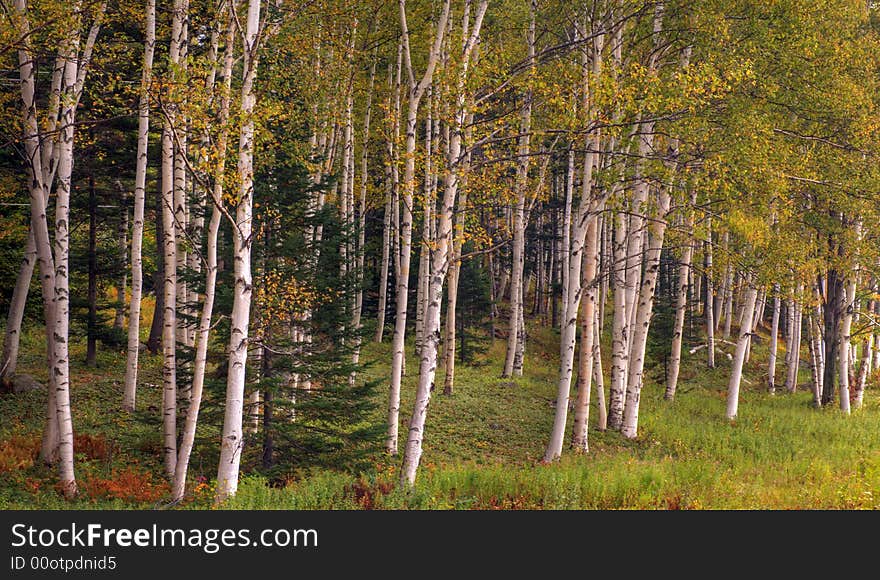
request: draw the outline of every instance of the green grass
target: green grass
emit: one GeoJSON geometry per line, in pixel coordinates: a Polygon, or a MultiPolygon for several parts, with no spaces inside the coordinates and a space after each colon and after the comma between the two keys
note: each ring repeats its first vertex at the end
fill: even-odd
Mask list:
{"type": "MultiPolygon", "coordinates": [[[[835,409],[815,410],[806,387],[810,369],[803,363],[799,393],[768,395],[763,388],[767,340],[756,341],[745,375],[737,421],[724,421],[729,360],[719,355],[717,369],[705,368],[704,349],[690,356],[686,351],[677,397],[673,403],[662,401],[662,366],[651,367],[642,396],[638,439],[625,441],[618,433],[590,431],[590,452],[579,456],[566,449],[562,460],[549,466],[540,463],[553,419],[558,335],[550,329],[534,329],[527,346],[525,376],[512,379],[499,378],[505,345],[496,340],[482,357],[469,366],[457,365],[455,394],[442,396],[442,371],[430,404],[421,468],[415,489],[405,490],[396,485],[399,460],[377,455],[372,469],[357,476],[325,470],[276,488],[255,474],[244,474],[237,496],[221,507],[235,509],[872,509],[880,505],[880,403],[873,388],[866,393],[865,407],[846,418],[835,409]]],[[[79,344],[74,351],[73,390],[74,422],[77,432],[103,438],[111,444],[109,454],[78,454],[77,474],[92,490],[71,503],[63,501],[51,486],[55,475],[39,464],[0,472],[0,507],[51,509],[153,508],[163,506],[158,416],[160,357],[143,356],[142,383],[139,398],[143,412],[130,418],[118,413],[124,354],[102,352],[98,369],[84,369],[79,344]],[[95,483],[109,480],[126,468],[139,476],[131,484],[139,493],[120,498],[95,492],[95,483]]],[[[0,397],[0,443],[16,435],[38,439],[43,419],[44,392],[0,397]]],[[[207,456],[194,461],[193,477],[202,480],[194,497],[181,508],[209,509],[214,466],[207,456]]],[[[404,439],[415,388],[416,360],[411,355],[402,394],[400,431],[404,439]]],[[[377,379],[388,375],[389,345],[368,345],[363,357],[373,362],[366,374],[377,379]]],[[[40,334],[26,333],[21,369],[40,377],[40,334]]],[[[374,421],[384,422],[386,390],[380,388],[374,421]]],[[[590,419],[595,422],[595,396],[590,419]]]]}

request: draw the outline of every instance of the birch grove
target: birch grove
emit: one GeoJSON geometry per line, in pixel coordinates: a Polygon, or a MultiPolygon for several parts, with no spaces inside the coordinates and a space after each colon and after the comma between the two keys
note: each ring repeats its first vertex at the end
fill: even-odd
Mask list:
{"type": "Polygon", "coordinates": [[[364,464],[394,472],[395,486],[412,489],[435,451],[455,447],[449,419],[473,420],[488,430],[482,445],[519,439],[519,419],[500,419],[512,395],[529,397],[543,423],[541,448],[526,450],[536,463],[551,464],[570,453],[589,465],[594,430],[604,448],[627,454],[656,433],[657,418],[689,408],[695,392],[714,384],[713,417],[727,429],[749,421],[753,401],[834,409],[840,422],[869,412],[880,365],[880,273],[876,115],[880,106],[877,7],[853,0],[822,0],[814,6],[768,6],[758,0],[702,2],[619,0],[463,0],[203,2],[16,0],[3,7],[0,36],[12,91],[0,122],[10,136],[10,155],[0,158],[0,203],[9,210],[0,244],[15,250],[0,265],[5,326],[0,383],[10,394],[43,384],[40,460],[57,468],[59,491],[76,497],[79,435],[77,406],[99,374],[120,367],[101,398],[117,400],[120,427],[150,425],[144,441],[174,503],[185,503],[208,487],[218,505],[236,496],[243,474],[260,473],[275,484],[295,482],[316,465],[354,471],[364,464]],[[480,395],[493,400],[471,418],[456,415],[480,395]],[[32,333],[39,333],[40,368],[35,372],[32,333]]]}

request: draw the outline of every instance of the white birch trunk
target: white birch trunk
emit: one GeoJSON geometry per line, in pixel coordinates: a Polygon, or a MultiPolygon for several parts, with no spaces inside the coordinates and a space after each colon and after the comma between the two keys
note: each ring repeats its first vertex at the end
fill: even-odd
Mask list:
{"type": "MultiPolygon", "coordinates": [[[[666,389],[664,396],[665,400],[674,400],[680,369],[685,316],[687,310],[688,292],[688,283],[691,267],[693,252],[693,245],[689,243],[683,248],[678,274],[678,292],[676,296],[675,317],[673,328],[673,339],[670,358],[666,389]]],[[[689,208],[685,221],[685,230],[690,233],[693,227],[693,210],[689,208]]],[[[696,191],[692,191],[690,195],[690,207],[696,206],[696,191]]]]}
{"type": "MultiPolygon", "coordinates": [[[[23,141],[27,164],[30,205],[31,229],[33,235],[42,293],[46,340],[47,368],[54,369],[54,337],[55,269],[47,218],[47,205],[49,185],[46,181],[48,170],[44,170],[41,146],[42,139],[37,118],[36,72],[33,55],[29,45],[30,27],[25,0],[15,0],[14,9],[21,23],[21,36],[24,40],[18,48],[18,57],[22,115],[23,141]]],[[[41,445],[40,458],[45,464],[55,464],[58,460],[59,434],[56,405],[56,393],[54,373],[50,372],[47,399],[46,422],[41,445]]]]}
{"type": "Polygon", "coordinates": [[[640,396],[643,385],[643,375],[648,332],[653,311],[653,305],[661,254],[666,228],[666,218],[671,202],[671,195],[663,188],[659,193],[660,198],[658,214],[649,226],[648,246],[645,259],[645,271],[639,293],[639,301],[636,310],[632,334],[632,346],[630,350],[625,407],[622,434],[627,438],[635,438],[637,433],[640,396]]]}
{"type": "Polygon", "coordinates": [[[854,270],[846,279],[840,327],[840,340],[838,352],[839,357],[840,409],[846,414],[850,414],[850,399],[851,333],[855,300],[857,275],[854,270]]]}
{"type": "Polygon", "coordinates": [[[627,221],[624,212],[617,212],[616,221],[612,244],[613,248],[612,278],[613,298],[614,308],[612,322],[612,351],[609,394],[608,427],[614,430],[620,430],[623,420],[624,399],[626,390],[628,359],[627,349],[629,328],[626,316],[626,286],[625,277],[627,226],[627,221]]]}
{"type": "Polygon", "coordinates": [[[217,482],[216,501],[220,502],[236,493],[238,484],[240,462],[243,444],[242,421],[252,288],[251,258],[252,240],[254,119],[254,111],[256,100],[254,85],[258,63],[258,48],[257,43],[260,20],[261,0],[249,0],[246,29],[243,39],[243,57],[244,63],[240,110],[242,121],[239,142],[238,177],[240,189],[233,236],[235,281],[229,350],[226,401],[217,482]]]}
{"type": "MultiPolygon", "coordinates": [[[[562,327],[560,342],[560,361],[554,419],[549,441],[544,456],[544,462],[554,461],[561,456],[568,411],[576,340],[576,330],[579,310],[583,291],[582,276],[586,276],[587,302],[584,312],[584,324],[582,334],[582,348],[583,357],[580,363],[579,393],[575,411],[576,417],[571,446],[583,452],[588,450],[587,433],[589,395],[591,387],[594,332],[590,329],[595,323],[596,281],[598,254],[598,212],[604,204],[604,199],[595,198],[593,194],[593,174],[601,147],[600,134],[596,129],[587,139],[588,151],[584,156],[581,196],[570,239],[571,247],[565,250],[570,253],[568,280],[567,301],[563,306],[562,327]]],[[[594,114],[590,83],[590,77],[598,77],[602,70],[602,53],[604,45],[604,33],[595,35],[589,53],[584,53],[581,64],[583,76],[582,92],[582,109],[591,120],[594,114]]]]}
{"type": "MultiPolygon", "coordinates": [[[[739,398],[739,393],[742,377],[742,373],[746,349],[752,333],[752,318],[748,316],[740,330],[738,342],[732,364],[732,368],[728,388],[726,412],[726,419],[733,420],[737,417],[739,398]]],[[[747,287],[745,301],[745,306],[747,310],[753,310],[754,308],[757,296],[757,288],[750,283],[747,287]]]]}
{"type": "MultiPolygon", "coordinates": [[[[405,485],[413,486],[422,452],[426,415],[437,367],[440,336],[441,306],[444,281],[449,266],[453,229],[453,212],[459,187],[461,146],[463,126],[466,114],[464,89],[470,53],[478,38],[481,26],[488,4],[488,0],[481,0],[471,35],[464,47],[458,86],[459,90],[454,129],[450,133],[448,160],[453,162],[447,166],[445,177],[444,192],[438,217],[436,242],[431,257],[431,275],[428,290],[428,301],[425,319],[424,338],[420,360],[419,378],[405,452],[401,480],[405,485]]],[[[449,17],[450,1],[446,0],[438,26],[437,39],[442,43],[449,17]]],[[[401,0],[402,29],[406,32],[405,0],[401,0]]],[[[429,71],[433,74],[433,67],[429,66],[429,71]]],[[[408,39],[405,37],[408,53],[408,39]]]]}
{"type": "Polygon", "coordinates": [[[33,227],[29,228],[24,254],[14,288],[7,316],[3,352],[0,362],[0,381],[13,376],[16,372],[19,350],[22,324],[30,285],[37,260],[37,253],[34,238],[33,227]]]}
{"type": "Polygon", "coordinates": [[[769,341],[768,379],[768,387],[770,394],[774,394],[776,386],[775,381],[775,373],[777,357],[780,310],[779,285],[774,285],[773,310],[769,341]]]}
{"type": "Polygon", "coordinates": [[[138,112],[138,135],[131,248],[131,295],[129,307],[129,318],[126,367],[122,408],[127,411],[134,411],[136,406],[136,396],[140,343],[140,319],[143,277],[142,260],[142,251],[144,224],[145,190],[148,155],[150,85],[152,77],[152,67],[155,44],[155,0],[147,0],[146,6],[144,54],[138,112]]]}
{"type": "MultiPolygon", "coordinates": [[[[397,280],[395,327],[392,342],[392,363],[389,392],[387,452],[392,455],[397,455],[400,390],[405,361],[405,342],[408,296],[408,283],[411,253],[412,215],[414,192],[416,133],[416,126],[420,101],[430,83],[439,58],[447,23],[451,1],[446,0],[434,37],[425,72],[420,81],[416,82],[411,59],[409,33],[406,12],[406,0],[399,0],[399,11],[405,68],[409,82],[402,199],[403,205],[400,217],[399,269],[397,280]]],[[[419,457],[411,457],[415,464],[411,469],[414,479],[419,457]]],[[[406,478],[410,477],[409,470],[405,469],[406,478]]],[[[419,434],[419,448],[421,439],[419,434]]]]}
{"type": "Polygon", "coordinates": [[[179,501],[184,498],[189,461],[195,438],[207,364],[207,351],[210,334],[215,294],[218,264],[217,259],[217,247],[223,197],[223,183],[227,153],[232,74],[234,57],[235,27],[231,12],[227,16],[226,45],[222,70],[223,80],[219,116],[217,121],[220,128],[217,138],[214,187],[212,193],[213,210],[208,227],[206,246],[205,294],[196,340],[196,348],[190,401],[181,437],[172,489],[172,501],[179,501]]]}
{"type": "Polygon", "coordinates": [[[706,220],[707,222],[708,236],[705,244],[706,268],[706,303],[704,308],[706,319],[707,345],[707,364],[708,368],[715,368],[715,335],[716,325],[715,316],[716,300],[713,279],[713,254],[711,228],[711,216],[707,216],[706,220]]]}
{"type": "Polygon", "coordinates": [[[58,172],[58,183],[56,188],[54,265],[55,265],[53,344],[54,350],[52,373],[54,377],[55,401],[59,434],[59,470],[60,484],[66,498],[70,498],[78,494],[74,471],[73,432],[70,399],[69,345],[69,308],[70,300],[69,277],[69,255],[70,233],[69,229],[71,182],[74,157],[74,139],[75,101],[73,92],[78,74],[79,44],[79,16],[76,24],[69,38],[65,40],[64,69],[63,78],[65,89],[60,121],[58,172]]]}

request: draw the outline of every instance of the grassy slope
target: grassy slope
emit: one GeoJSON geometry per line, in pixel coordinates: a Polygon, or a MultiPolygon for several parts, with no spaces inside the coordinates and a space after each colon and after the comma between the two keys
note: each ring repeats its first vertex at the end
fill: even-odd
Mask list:
{"type": "MultiPolygon", "coordinates": [[[[273,489],[257,476],[244,476],[238,496],[225,507],[241,509],[472,508],[661,508],[875,508],[880,500],[880,413],[876,393],[868,390],[865,408],[847,419],[833,409],[812,410],[810,393],[768,395],[761,390],[767,341],[756,342],[746,373],[739,418],[734,425],[722,420],[729,362],[723,355],[716,370],[705,369],[703,351],[685,357],[677,401],[665,403],[657,376],[650,376],[642,397],[639,439],[625,442],[617,433],[590,431],[590,454],[576,457],[567,451],[559,465],[539,465],[552,420],[555,387],[557,335],[543,328],[530,338],[524,378],[498,379],[504,345],[497,341],[477,364],[457,367],[456,394],[449,398],[435,392],[429,412],[422,467],[416,489],[408,493],[395,489],[397,461],[378,456],[373,470],[358,477],[326,472],[273,489]]],[[[131,418],[117,413],[124,359],[122,353],[102,353],[98,369],[86,369],[77,363],[84,354],[74,350],[73,419],[80,440],[77,468],[84,494],[69,505],[53,490],[54,473],[32,462],[43,419],[44,392],[0,396],[0,508],[149,508],[162,505],[166,486],[162,483],[158,415],[161,377],[158,357],[144,356],[140,397],[143,413],[131,418]]],[[[202,482],[185,508],[210,507],[212,458],[196,457],[193,476],[202,482]]],[[[45,376],[39,337],[35,332],[23,347],[22,371],[45,376]]],[[[388,345],[369,345],[364,357],[375,362],[368,372],[375,377],[385,376],[390,358],[388,345]]],[[[415,386],[415,358],[410,358],[411,373],[404,385],[401,419],[404,437],[415,386]]],[[[383,421],[384,407],[379,405],[375,420],[383,421]]],[[[803,370],[801,384],[808,380],[808,369],[803,370]]]]}

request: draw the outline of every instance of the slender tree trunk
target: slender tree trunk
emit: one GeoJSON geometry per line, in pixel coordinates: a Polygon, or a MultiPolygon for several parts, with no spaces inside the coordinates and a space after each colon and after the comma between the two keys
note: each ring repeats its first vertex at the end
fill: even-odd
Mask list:
{"type": "Polygon", "coordinates": [[[388,280],[391,256],[393,204],[397,198],[398,179],[397,164],[397,147],[400,119],[400,105],[402,57],[402,44],[399,42],[397,57],[397,76],[395,81],[394,68],[389,64],[388,80],[389,92],[389,107],[391,111],[391,125],[386,146],[388,158],[386,168],[386,194],[383,221],[383,239],[378,302],[377,326],[374,338],[374,342],[382,342],[386,317],[388,280]]]}
{"type": "MultiPolygon", "coordinates": [[[[447,291],[447,304],[444,345],[445,349],[444,358],[445,369],[444,386],[444,395],[452,395],[454,390],[456,349],[457,303],[459,282],[461,267],[461,256],[465,225],[465,217],[467,209],[467,181],[470,168],[470,152],[468,151],[462,160],[461,179],[462,186],[458,196],[458,211],[452,243],[452,253],[447,291]]],[[[473,116],[469,113],[465,121],[466,127],[463,138],[466,145],[470,140],[471,130],[470,126],[473,116]]]]}
{"type": "Polygon", "coordinates": [[[64,84],[67,88],[62,108],[59,140],[58,183],[55,192],[56,199],[55,214],[55,281],[54,322],[53,327],[54,365],[51,371],[55,378],[55,401],[59,434],[59,470],[60,484],[65,496],[70,499],[78,493],[74,472],[73,434],[70,400],[69,346],[69,251],[70,235],[69,228],[71,181],[74,158],[75,95],[73,89],[77,83],[79,60],[79,28],[78,24],[65,42],[64,67],[64,84]]]}
{"type": "Polygon", "coordinates": [[[710,368],[715,368],[715,335],[716,325],[715,318],[716,298],[714,294],[713,279],[713,254],[711,228],[711,216],[707,216],[706,220],[707,222],[708,236],[705,246],[706,276],[705,291],[705,305],[704,309],[706,318],[707,346],[707,366],[710,368]]]}
{"type": "Polygon", "coordinates": [[[874,341],[874,336],[870,332],[865,340],[862,359],[860,363],[857,377],[853,390],[853,402],[852,406],[856,409],[863,407],[864,393],[867,384],[867,380],[872,360],[872,353],[874,341]]]}
{"type": "Polygon", "coordinates": [[[233,234],[234,250],[234,270],[235,280],[229,349],[226,401],[217,483],[216,502],[236,494],[243,443],[242,420],[252,287],[251,261],[253,204],[253,159],[255,122],[253,117],[256,100],[254,85],[258,63],[258,33],[260,22],[261,0],[249,0],[246,30],[243,40],[243,53],[244,67],[242,75],[240,114],[243,121],[240,129],[238,171],[240,189],[233,234]]]}
{"type": "MultiPolygon", "coordinates": [[[[29,45],[30,27],[25,0],[15,0],[14,8],[21,23],[21,36],[24,40],[18,50],[20,89],[22,104],[22,116],[23,140],[27,163],[30,205],[31,230],[33,235],[42,293],[47,350],[47,368],[55,369],[54,329],[55,318],[54,311],[56,297],[55,290],[55,267],[48,227],[47,203],[50,184],[45,181],[42,164],[41,145],[42,138],[37,118],[36,74],[33,55],[29,45]]],[[[48,465],[58,462],[59,442],[59,429],[56,400],[57,391],[54,373],[50,372],[47,399],[46,424],[41,444],[40,459],[48,465]]]]}
{"type": "MultiPolygon", "coordinates": [[[[458,162],[461,154],[463,124],[467,116],[466,100],[464,92],[470,54],[479,36],[481,26],[488,4],[488,0],[481,0],[471,34],[464,46],[458,84],[458,95],[454,127],[451,131],[447,158],[448,162],[444,182],[444,191],[438,216],[436,242],[431,254],[431,266],[427,310],[425,318],[424,341],[420,358],[419,379],[409,429],[400,481],[409,486],[414,484],[417,470],[420,462],[427,409],[433,387],[437,365],[440,336],[441,306],[444,282],[449,266],[453,232],[453,215],[460,179],[458,162]]],[[[435,40],[436,50],[432,49],[428,70],[420,86],[427,85],[434,68],[432,64],[448,27],[450,8],[450,0],[445,0],[435,40]]],[[[405,9],[405,0],[401,0],[401,18],[406,46],[407,68],[411,71],[405,9]]],[[[469,13],[465,10],[464,19],[468,23],[469,13]]]]}
{"type": "MultiPolygon", "coordinates": [[[[598,156],[601,149],[601,136],[597,129],[587,137],[588,147],[584,159],[581,194],[570,240],[571,246],[565,250],[570,253],[567,296],[568,302],[563,305],[563,323],[560,341],[560,360],[554,421],[544,457],[545,462],[554,461],[561,456],[569,403],[576,339],[577,318],[583,294],[586,288],[587,300],[584,310],[578,392],[578,397],[575,407],[575,423],[571,447],[584,452],[588,450],[587,429],[594,349],[595,334],[591,329],[595,323],[595,316],[598,263],[598,212],[604,205],[605,199],[593,195],[593,172],[599,161],[598,156]],[[582,285],[582,276],[586,278],[582,285]]],[[[602,70],[602,55],[605,37],[600,33],[594,37],[589,52],[585,51],[582,58],[582,109],[590,120],[596,115],[591,95],[590,78],[597,78],[602,70]]],[[[601,30],[602,23],[591,23],[601,30]]]]}
{"type": "Polygon", "coordinates": [[[620,430],[623,420],[624,400],[626,387],[628,360],[627,349],[629,328],[626,316],[626,290],[625,273],[626,255],[627,221],[624,212],[617,212],[613,243],[612,285],[614,306],[612,324],[612,353],[610,377],[608,420],[608,427],[614,430],[620,430]]]}
{"type": "Polygon", "coordinates": [[[850,413],[850,401],[851,333],[856,294],[856,275],[855,271],[848,276],[844,285],[844,290],[840,330],[839,347],[838,351],[839,357],[840,405],[841,410],[846,414],[850,413]]]}
{"type": "Polygon", "coordinates": [[[192,389],[189,407],[181,436],[172,488],[172,499],[179,502],[184,496],[190,456],[194,443],[198,418],[202,397],[207,359],[207,349],[210,332],[215,293],[217,272],[217,239],[221,216],[219,208],[214,206],[208,229],[205,297],[203,302],[196,343],[196,353],[194,363],[192,389]]]}
{"type": "Polygon", "coordinates": [[[802,340],[801,326],[800,322],[802,307],[798,301],[790,300],[790,322],[789,326],[790,330],[787,373],[785,387],[789,393],[793,393],[797,392],[801,342],[802,340]]]}
{"type": "MultiPolygon", "coordinates": [[[[727,420],[733,420],[737,417],[738,409],[740,384],[742,379],[742,371],[745,358],[746,349],[752,333],[752,317],[746,317],[740,331],[736,349],[732,364],[732,368],[728,388],[726,415],[727,420]]],[[[753,311],[757,297],[757,289],[750,282],[746,290],[745,305],[746,311],[753,311]]]]}
{"type": "Polygon", "coordinates": [[[596,314],[598,258],[598,219],[591,219],[586,234],[582,289],[584,296],[578,371],[577,392],[574,413],[574,422],[572,440],[572,448],[581,452],[589,451],[588,438],[588,431],[590,396],[594,367],[593,358],[596,354],[595,344],[596,336],[596,314]]]}
{"type": "MultiPolygon", "coordinates": [[[[405,355],[405,340],[408,299],[408,281],[410,268],[412,225],[412,212],[414,193],[416,134],[416,126],[420,101],[430,83],[438,61],[447,23],[450,6],[449,0],[445,2],[428,59],[426,70],[420,81],[416,81],[411,60],[409,34],[407,25],[406,0],[399,0],[399,10],[401,25],[404,63],[409,81],[402,201],[403,205],[400,218],[399,271],[397,277],[395,328],[392,343],[392,361],[389,393],[388,430],[386,449],[390,455],[396,455],[398,446],[398,430],[401,380],[404,373],[405,355]]],[[[409,467],[404,468],[404,478],[413,482],[420,455],[421,435],[410,432],[410,438],[417,437],[413,441],[413,451],[408,460],[409,467]]],[[[417,405],[427,405],[427,399],[417,400],[417,405]]],[[[414,420],[420,419],[414,415],[414,420]]]]}
{"type": "Polygon", "coordinates": [[[643,375],[648,332],[653,311],[653,305],[660,262],[660,257],[666,229],[666,218],[671,202],[671,195],[664,189],[659,192],[660,197],[658,214],[649,226],[648,245],[645,260],[645,271],[639,293],[639,299],[632,336],[632,347],[630,351],[624,419],[621,433],[628,438],[637,437],[638,416],[641,390],[643,386],[643,375]]]}
{"type": "Polygon", "coordinates": [[[143,240],[146,176],[148,159],[150,86],[152,81],[152,67],[155,44],[155,36],[156,0],[147,0],[146,11],[144,56],[138,110],[138,136],[131,249],[131,296],[129,304],[129,319],[127,349],[126,370],[124,382],[123,409],[134,412],[136,404],[136,395],[139,351],[140,347],[140,319],[143,278],[142,246],[143,240]]]}
{"type": "Polygon", "coordinates": [[[28,235],[23,257],[12,296],[7,317],[2,358],[0,362],[0,383],[16,373],[19,350],[22,324],[30,286],[37,260],[37,253],[34,238],[33,228],[29,227],[28,235]]]}
{"type": "Polygon", "coordinates": [[[417,277],[416,315],[415,326],[415,356],[419,357],[424,338],[424,323],[427,307],[427,297],[431,267],[431,249],[434,243],[433,234],[434,209],[432,207],[436,202],[436,193],[433,186],[432,151],[433,117],[433,102],[432,87],[429,85],[427,92],[428,96],[427,107],[427,116],[425,124],[425,169],[422,230],[421,241],[419,245],[419,269],[417,277]]]}
{"type": "Polygon", "coordinates": [[[567,298],[570,252],[571,217],[574,186],[575,160],[575,153],[574,149],[570,147],[568,153],[568,158],[566,174],[565,195],[562,226],[562,287],[562,305],[567,304],[567,298]]]}
{"type": "MultiPolygon", "coordinates": [[[[175,153],[175,137],[179,129],[178,124],[181,118],[177,113],[176,107],[172,106],[166,115],[162,136],[162,165],[161,169],[163,237],[164,245],[163,350],[163,440],[165,473],[169,479],[173,478],[177,459],[177,368],[176,345],[179,336],[177,319],[178,299],[180,295],[177,272],[179,261],[178,243],[180,239],[180,209],[178,205],[181,201],[179,191],[183,168],[176,168],[182,162],[175,153]]],[[[182,46],[186,32],[185,22],[187,18],[188,0],[175,0],[172,18],[172,26],[169,53],[169,63],[172,73],[172,82],[182,82],[177,73],[177,68],[182,57],[182,46]]]]}
{"type": "Polygon", "coordinates": [[[775,374],[778,345],[778,335],[780,312],[779,285],[774,285],[773,312],[770,333],[768,371],[768,386],[770,394],[774,394],[776,386],[775,381],[775,374]]]}
{"type": "MultiPolygon", "coordinates": [[[[531,92],[527,92],[520,120],[520,133],[518,149],[518,162],[514,188],[516,200],[513,212],[513,238],[510,293],[510,312],[508,342],[502,377],[510,377],[521,373],[521,360],[519,372],[516,372],[518,343],[522,338],[520,331],[522,326],[524,283],[523,277],[525,248],[525,210],[528,180],[531,120],[531,92]]],[[[528,51],[528,60],[534,59],[534,37],[530,36],[528,51]]]]}
{"type": "MultiPolygon", "coordinates": [[[[692,263],[693,248],[692,244],[686,244],[683,250],[678,273],[678,292],[676,296],[675,317],[673,328],[673,338],[666,389],[664,396],[665,400],[674,400],[680,368],[685,316],[687,310],[688,290],[688,281],[692,263]]],[[[688,210],[685,226],[686,232],[691,232],[693,225],[693,215],[692,210],[688,210]]],[[[690,195],[690,203],[692,207],[696,204],[696,191],[692,191],[690,195]]]]}
{"type": "Polygon", "coordinates": [[[599,314],[597,311],[597,322],[594,327],[594,332],[593,379],[596,385],[597,399],[597,429],[604,432],[607,428],[607,410],[604,386],[604,381],[603,368],[601,354],[601,329],[598,322],[599,314]]]}
{"type": "Polygon", "coordinates": [[[88,284],[87,299],[88,305],[86,365],[94,368],[97,364],[96,353],[97,339],[97,201],[94,176],[89,175],[89,216],[88,249],[87,261],[88,265],[88,284]]]}
{"type": "MultiPolygon", "coordinates": [[[[370,132],[373,92],[378,55],[374,52],[371,66],[366,107],[364,116],[362,150],[361,157],[361,179],[357,213],[357,239],[355,265],[356,271],[355,275],[356,293],[352,324],[355,331],[355,344],[352,355],[352,362],[355,367],[359,364],[362,339],[362,322],[365,250],[366,214],[366,200],[369,181],[368,165],[370,132]]],[[[356,375],[354,370],[350,376],[350,384],[354,384],[356,375]]]]}

